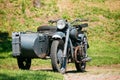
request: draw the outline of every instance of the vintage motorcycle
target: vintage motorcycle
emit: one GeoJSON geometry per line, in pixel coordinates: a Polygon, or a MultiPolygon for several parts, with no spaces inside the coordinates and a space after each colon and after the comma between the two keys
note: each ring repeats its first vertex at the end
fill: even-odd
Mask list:
{"type": "Polygon", "coordinates": [[[52,36],[53,42],[52,40],[51,51],[51,59],[52,67],[54,71],[58,71],[62,73],[65,73],[66,69],[66,63],[71,62],[75,62],[75,64],[77,71],[81,71],[81,72],[85,71],[86,63],[86,62],[91,60],[91,58],[87,57],[87,48],[89,48],[88,41],[87,43],[87,38],[83,31],[81,31],[83,27],[87,27],[89,25],[86,23],[79,25],[70,25],[72,24],[79,21],[81,22],[83,21],[87,21],[82,19],[77,19],[70,24],[70,23],[66,21],[68,20],[64,20],[60,19],[62,20],[48,21],[52,23],[57,23],[57,28],[56,33],[52,36]]]}
{"type": "Polygon", "coordinates": [[[37,32],[13,32],[12,35],[12,50],[13,54],[12,55],[17,58],[18,65],[20,69],[29,69],[31,65],[31,59],[36,58],[40,58],[45,59],[47,55],[48,56],[51,58],[51,62],[53,70],[61,73],[65,73],[66,71],[66,67],[67,63],[74,62],[75,64],[76,69],[81,72],[85,71],[86,66],[86,62],[90,61],[92,59],[87,56],[87,50],[89,47],[86,35],[85,34],[83,30],[82,32],[82,28],[84,28],[88,26],[88,24],[87,23],[76,25],[72,25],[76,22],[80,22],[87,21],[82,19],[77,19],[70,23],[67,20],[61,19],[58,20],[50,20],[49,22],[53,24],[54,23],[56,23],[57,28],[52,26],[41,26],[37,28],[37,32]]]}

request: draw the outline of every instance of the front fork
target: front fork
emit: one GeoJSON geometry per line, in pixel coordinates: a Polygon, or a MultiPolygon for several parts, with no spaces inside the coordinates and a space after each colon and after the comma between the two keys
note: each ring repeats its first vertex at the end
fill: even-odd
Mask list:
{"type": "Polygon", "coordinates": [[[68,27],[66,34],[65,41],[64,50],[62,58],[63,62],[61,70],[62,68],[63,70],[66,68],[67,58],[67,50],[69,38],[69,34],[70,30],[68,27]]]}
{"type": "Polygon", "coordinates": [[[66,35],[64,48],[63,57],[66,57],[67,55],[67,47],[68,47],[69,35],[70,29],[68,27],[66,35]]]}

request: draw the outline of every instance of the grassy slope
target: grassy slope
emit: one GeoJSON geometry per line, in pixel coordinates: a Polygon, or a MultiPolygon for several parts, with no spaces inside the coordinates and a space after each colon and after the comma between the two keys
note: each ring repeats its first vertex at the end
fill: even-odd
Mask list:
{"type": "MultiPolygon", "coordinates": [[[[25,71],[25,74],[23,71],[19,70],[17,66],[16,59],[12,58],[11,55],[11,40],[8,38],[6,40],[6,36],[7,37],[9,36],[4,34],[2,33],[8,33],[11,37],[11,33],[15,31],[24,31],[29,30],[36,31],[36,29],[39,25],[46,24],[48,20],[53,19],[64,18],[70,20],[72,20],[76,18],[89,18],[89,27],[87,30],[90,47],[88,51],[89,55],[93,58],[92,62],[89,63],[89,65],[99,65],[97,66],[108,64],[119,64],[120,62],[120,47],[119,49],[120,43],[120,1],[118,0],[64,0],[60,1],[54,0],[40,0],[42,1],[41,3],[42,5],[40,9],[36,8],[33,7],[31,1],[21,0],[0,0],[0,76],[1,74],[0,79],[18,79],[17,76],[21,79],[30,79],[28,75],[33,75],[37,74],[34,78],[34,75],[32,79],[38,79],[37,75],[39,76],[42,75],[46,75],[47,73],[46,72],[38,71],[25,71]],[[19,77],[23,75],[27,76],[22,78],[19,77]],[[2,37],[5,35],[5,38],[2,37]]],[[[34,66],[43,66],[50,65],[50,61],[48,61],[34,60],[32,64],[34,66]],[[42,63],[45,62],[46,64],[42,63]]],[[[54,75],[55,73],[51,72],[47,72],[54,75]]],[[[55,76],[59,79],[59,77],[55,76]]],[[[52,75],[49,76],[53,77],[52,75]]],[[[56,74],[59,75],[61,74],[56,74]]]]}

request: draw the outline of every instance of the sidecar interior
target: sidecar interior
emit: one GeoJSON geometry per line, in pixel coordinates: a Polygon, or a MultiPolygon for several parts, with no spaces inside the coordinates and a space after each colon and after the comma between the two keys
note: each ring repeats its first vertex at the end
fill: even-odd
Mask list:
{"type": "Polygon", "coordinates": [[[48,26],[44,25],[46,26],[40,26],[37,28],[37,32],[44,33],[49,33],[47,34],[52,35],[56,30],[56,26],[48,26]]]}

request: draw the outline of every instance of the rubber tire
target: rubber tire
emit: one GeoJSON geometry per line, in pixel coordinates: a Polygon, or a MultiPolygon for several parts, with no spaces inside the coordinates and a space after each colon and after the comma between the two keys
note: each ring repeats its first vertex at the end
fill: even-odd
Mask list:
{"type": "Polygon", "coordinates": [[[66,72],[66,59],[62,59],[62,63],[64,63],[64,66],[62,64],[59,65],[59,63],[58,63],[57,52],[59,48],[60,50],[62,50],[62,53],[64,49],[64,41],[63,40],[55,40],[52,42],[52,46],[51,46],[51,64],[52,64],[53,71],[56,71],[61,73],[64,74],[66,72]],[[63,68],[64,67],[64,68],[63,68]]]}
{"type": "Polygon", "coordinates": [[[80,63],[76,63],[75,61],[75,66],[78,72],[85,72],[86,64],[86,62],[82,63],[84,62],[80,63]],[[83,68],[81,67],[84,66],[83,68]]]}
{"type": "MultiPolygon", "coordinates": [[[[86,64],[86,62],[77,63],[75,60],[75,66],[78,72],[85,72],[86,64]]],[[[81,60],[80,55],[78,56],[79,60],[81,60]]],[[[78,50],[77,52],[79,52],[78,50]]],[[[84,51],[84,50],[83,49],[83,51],[84,51]]]]}
{"type": "Polygon", "coordinates": [[[19,69],[25,70],[29,70],[31,66],[31,58],[27,58],[17,57],[17,61],[19,69]]]}

